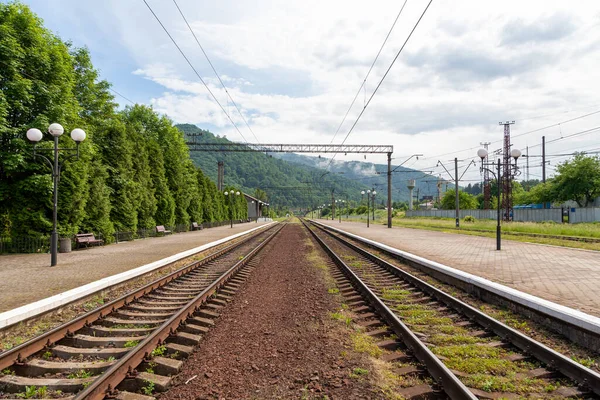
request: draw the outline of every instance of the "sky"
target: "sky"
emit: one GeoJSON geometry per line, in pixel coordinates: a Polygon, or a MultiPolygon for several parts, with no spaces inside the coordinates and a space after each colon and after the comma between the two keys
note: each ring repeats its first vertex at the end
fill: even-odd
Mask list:
{"type": "MultiPolygon", "coordinates": [[[[337,130],[404,2],[383,0],[360,1],[350,0],[274,0],[234,1],[176,0],[244,118],[237,113],[172,0],[146,0],[239,129],[239,133],[176,48],[142,0],[24,0],[54,33],[78,46],[87,46],[102,77],[112,83],[121,108],[133,102],[150,105],[177,123],[192,123],[233,140],[266,143],[342,143],[347,134],[428,4],[429,0],[408,0],[388,40],[344,124],[337,130]]],[[[541,179],[541,139],[546,136],[548,157],[547,176],[574,151],[600,151],[600,1],[434,0],[346,141],[346,144],[393,144],[395,166],[416,155],[403,165],[450,178],[438,160],[453,174],[454,157],[458,158],[460,175],[476,156],[481,142],[490,142],[490,152],[501,148],[504,128],[499,122],[516,121],[511,127],[513,147],[529,153],[529,169],[524,158],[518,160],[522,172],[518,179],[541,179]]],[[[471,165],[464,175],[464,183],[480,181],[479,167],[471,165]]],[[[364,156],[338,155],[335,160],[365,160],[364,156]]],[[[368,155],[366,161],[384,163],[385,156],[368,155]]]]}

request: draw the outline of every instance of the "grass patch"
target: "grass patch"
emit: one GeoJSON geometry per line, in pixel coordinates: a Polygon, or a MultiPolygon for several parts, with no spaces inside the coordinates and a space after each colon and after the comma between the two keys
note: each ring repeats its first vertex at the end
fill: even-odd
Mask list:
{"type": "Polygon", "coordinates": [[[540,379],[526,378],[516,378],[513,372],[507,376],[499,376],[476,374],[464,378],[464,382],[467,386],[476,388],[488,392],[494,392],[498,391],[503,392],[509,392],[518,394],[522,394],[546,392],[555,390],[560,386],[555,384],[549,384],[545,381],[540,379]]]}
{"type": "Polygon", "coordinates": [[[405,300],[411,293],[410,291],[398,288],[384,288],[382,292],[382,296],[381,297],[385,300],[405,300]]]}
{"type": "Polygon", "coordinates": [[[360,332],[356,332],[351,335],[351,339],[353,344],[353,348],[356,352],[361,353],[365,353],[375,358],[379,358],[383,354],[383,350],[378,347],[375,342],[373,338],[364,334],[360,332]]]}
{"type": "Polygon", "coordinates": [[[350,377],[355,379],[364,377],[365,376],[369,374],[369,371],[366,369],[358,367],[355,367],[350,374],[350,377]]]}
{"type": "Polygon", "coordinates": [[[139,343],[139,341],[134,340],[130,340],[125,343],[123,347],[127,348],[131,348],[137,346],[139,343]]]}
{"type": "Polygon", "coordinates": [[[70,379],[83,379],[88,378],[92,376],[92,374],[90,371],[84,370],[82,368],[82,370],[75,372],[72,373],[67,376],[69,380],[70,379]]]}
{"type": "Polygon", "coordinates": [[[329,294],[339,294],[339,289],[337,288],[329,288],[328,291],[329,294]]]}
{"type": "Polygon", "coordinates": [[[330,312],[330,317],[334,320],[342,322],[347,326],[350,326],[352,322],[352,318],[346,315],[345,313],[341,312],[332,312],[331,314],[330,312]]]}

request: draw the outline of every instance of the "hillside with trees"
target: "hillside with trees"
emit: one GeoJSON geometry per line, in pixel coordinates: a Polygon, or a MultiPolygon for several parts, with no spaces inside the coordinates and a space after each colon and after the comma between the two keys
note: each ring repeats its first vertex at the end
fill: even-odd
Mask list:
{"type": "MultiPolygon", "coordinates": [[[[253,193],[257,188],[267,193],[268,200],[276,209],[297,208],[310,208],[322,204],[331,203],[331,190],[337,198],[349,199],[356,201],[360,200],[360,191],[368,188],[365,184],[334,173],[327,173],[322,169],[307,165],[300,165],[287,162],[273,155],[260,152],[199,152],[191,151],[191,158],[198,167],[211,179],[216,180],[217,174],[217,161],[224,161],[224,184],[239,187],[249,193],[253,193]]],[[[188,136],[202,134],[194,139],[199,143],[231,143],[227,138],[216,136],[207,130],[203,130],[192,124],[182,124],[176,126],[188,136]]]]}

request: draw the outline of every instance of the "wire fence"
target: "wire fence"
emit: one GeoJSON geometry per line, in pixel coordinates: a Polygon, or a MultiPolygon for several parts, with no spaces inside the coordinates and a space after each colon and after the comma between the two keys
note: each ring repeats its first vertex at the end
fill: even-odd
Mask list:
{"type": "MultiPolygon", "coordinates": [[[[50,250],[50,236],[29,237],[25,236],[18,237],[0,236],[0,254],[15,253],[48,253],[50,250]]],[[[115,243],[161,236],[165,234],[157,232],[156,228],[146,228],[135,231],[118,231],[107,237],[101,234],[95,237],[104,241],[106,243],[115,243]]],[[[196,230],[206,229],[228,225],[232,222],[229,220],[224,221],[198,223],[198,227],[193,229],[191,225],[183,224],[179,224],[172,226],[165,226],[165,229],[174,233],[180,233],[198,229],[196,230]]],[[[249,219],[247,220],[233,220],[234,224],[253,221],[256,219],[249,219]]],[[[70,237],[72,248],[76,247],[75,237],[70,237]]]]}

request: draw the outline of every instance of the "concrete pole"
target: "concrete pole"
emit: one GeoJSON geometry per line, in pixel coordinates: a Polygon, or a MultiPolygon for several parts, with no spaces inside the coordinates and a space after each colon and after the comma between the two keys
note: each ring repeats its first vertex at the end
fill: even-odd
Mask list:
{"type": "Polygon", "coordinates": [[[391,157],[392,153],[387,153],[388,159],[388,168],[387,177],[388,183],[387,181],[388,191],[388,228],[392,228],[392,182],[391,161],[391,157]]]}
{"type": "Polygon", "coordinates": [[[459,213],[459,188],[458,184],[459,180],[458,173],[458,159],[456,158],[454,159],[455,165],[455,196],[456,218],[456,228],[459,228],[460,224],[459,213]]]}

